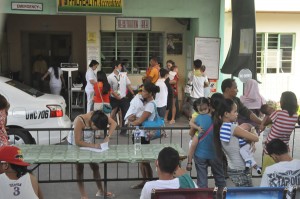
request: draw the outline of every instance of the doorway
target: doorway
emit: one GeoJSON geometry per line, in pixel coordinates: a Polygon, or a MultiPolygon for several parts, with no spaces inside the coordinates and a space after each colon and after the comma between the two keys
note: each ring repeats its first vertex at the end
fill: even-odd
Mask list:
{"type": "Polygon", "coordinates": [[[60,63],[64,63],[69,62],[72,52],[71,53],[72,46],[71,41],[71,33],[52,32],[54,33],[34,32],[36,33],[22,33],[22,40],[23,62],[24,64],[22,74],[23,72],[24,81],[28,84],[34,87],[43,92],[49,93],[49,83],[46,81],[41,83],[42,85],[38,87],[33,83],[33,79],[32,68],[35,62],[41,55],[47,65],[47,68],[55,65],[60,66],[60,63]]]}

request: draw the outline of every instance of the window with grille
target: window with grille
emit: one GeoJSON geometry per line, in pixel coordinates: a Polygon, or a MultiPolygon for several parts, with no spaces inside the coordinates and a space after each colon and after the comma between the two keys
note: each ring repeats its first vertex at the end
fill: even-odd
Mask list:
{"type": "Polygon", "coordinates": [[[283,33],[284,34],[278,33],[258,33],[256,41],[257,47],[257,73],[263,74],[266,73],[291,73],[292,68],[295,34],[283,33]]]}
{"type": "Polygon", "coordinates": [[[102,69],[107,73],[112,73],[112,67],[111,65],[114,60],[119,60],[126,69],[128,73],[134,74],[138,74],[146,71],[149,61],[152,56],[156,56],[160,62],[163,60],[163,33],[143,32],[101,32],[101,57],[102,69]]]}

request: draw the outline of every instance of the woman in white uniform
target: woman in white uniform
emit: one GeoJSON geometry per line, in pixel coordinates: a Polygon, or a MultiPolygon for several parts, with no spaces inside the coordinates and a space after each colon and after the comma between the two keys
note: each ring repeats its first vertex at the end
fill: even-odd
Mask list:
{"type": "Polygon", "coordinates": [[[43,81],[49,74],[50,76],[50,81],[49,83],[51,94],[60,95],[62,87],[62,86],[65,87],[65,82],[63,76],[63,72],[60,68],[56,66],[53,66],[49,68],[47,72],[42,78],[43,81]]]}
{"type": "Polygon", "coordinates": [[[99,62],[95,61],[97,60],[92,60],[89,65],[89,67],[86,73],[86,78],[87,84],[85,88],[85,90],[87,97],[87,113],[91,111],[92,111],[93,102],[94,92],[94,84],[98,83],[97,82],[97,78],[95,72],[95,71],[99,65],[99,62]]]}

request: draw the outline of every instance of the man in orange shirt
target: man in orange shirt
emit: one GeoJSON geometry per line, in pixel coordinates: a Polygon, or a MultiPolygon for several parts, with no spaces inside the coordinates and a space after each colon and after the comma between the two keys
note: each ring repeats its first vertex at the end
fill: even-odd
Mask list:
{"type": "Polygon", "coordinates": [[[147,68],[146,76],[142,79],[145,81],[150,81],[155,84],[159,77],[160,64],[159,66],[158,62],[157,57],[152,57],[150,60],[150,65],[148,69],[147,68]]]}

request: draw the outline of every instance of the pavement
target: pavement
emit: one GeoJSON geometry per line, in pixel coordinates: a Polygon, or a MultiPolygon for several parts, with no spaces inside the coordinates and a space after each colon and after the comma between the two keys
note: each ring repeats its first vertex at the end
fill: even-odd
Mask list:
{"type": "MultiPolygon", "coordinates": [[[[60,199],[80,199],[79,189],[78,191],[77,183],[74,182],[70,183],[40,183],[40,186],[43,193],[45,199],[53,199],[51,198],[60,199]]],[[[129,187],[141,181],[114,181],[112,182],[108,182],[108,190],[115,194],[116,198],[125,199],[132,199],[139,198],[140,196],[141,189],[132,189],[129,187]]],[[[124,178],[129,175],[130,177],[138,175],[139,170],[137,164],[109,164],[108,173],[108,177],[118,176],[124,178]]],[[[172,132],[172,136],[164,139],[163,142],[178,142],[180,145],[180,140],[182,140],[182,147],[187,153],[188,149],[188,143],[189,141],[188,130],[181,131],[179,130],[168,130],[169,136],[172,132]]],[[[97,189],[95,182],[85,182],[85,188],[87,192],[90,199],[100,198],[95,196],[97,189]]],[[[291,142],[290,146],[294,146],[294,157],[300,158],[300,154],[298,153],[300,146],[295,144],[295,147],[293,144],[293,139],[296,144],[300,141],[300,137],[299,133],[300,129],[296,130],[295,138],[291,137],[291,142]]],[[[120,144],[127,144],[132,142],[128,138],[124,137],[118,137],[117,139],[115,134],[111,139],[111,144],[116,144],[117,141],[120,144]]],[[[175,124],[171,125],[167,124],[167,126],[182,127],[188,126],[188,121],[186,117],[181,117],[177,119],[175,124]]],[[[258,164],[261,164],[261,160],[262,148],[261,141],[256,146],[255,158],[258,164]]],[[[85,165],[85,175],[92,176],[91,171],[88,165],[85,165]]],[[[261,178],[253,178],[253,182],[254,186],[259,186],[261,178]]],[[[50,168],[46,167],[40,169],[40,176],[43,172],[47,173],[50,168]]],[[[61,175],[60,168],[54,168],[53,170],[57,176],[61,175]]],[[[214,187],[214,180],[209,178],[209,187],[214,187]]],[[[191,175],[195,177],[196,175],[195,168],[193,164],[193,169],[191,175]]],[[[103,177],[103,165],[100,164],[100,172],[103,177]]],[[[154,177],[157,177],[156,173],[154,169],[154,165],[155,164],[151,163],[154,173],[154,177]]],[[[227,186],[233,186],[233,184],[227,179],[227,186]]],[[[184,168],[187,162],[186,163],[186,160],[181,163],[184,168]]],[[[75,172],[72,168],[66,168],[75,172]]],[[[261,140],[262,136],[261,135],[260,140],[261,140]]]]}

